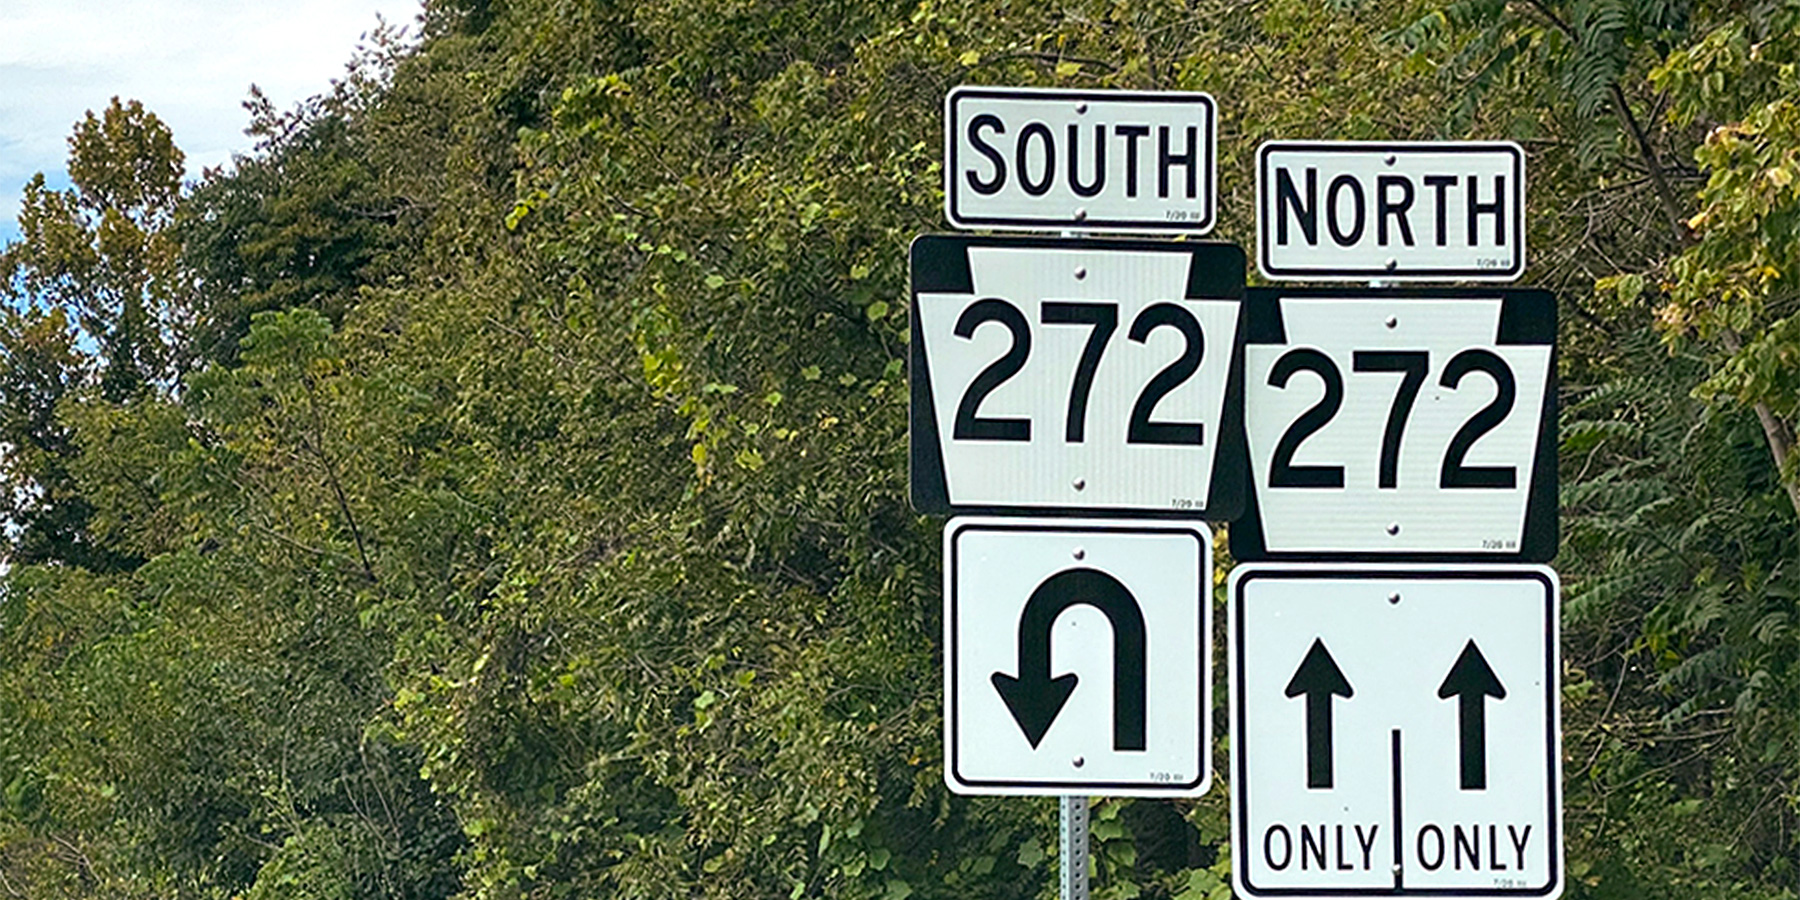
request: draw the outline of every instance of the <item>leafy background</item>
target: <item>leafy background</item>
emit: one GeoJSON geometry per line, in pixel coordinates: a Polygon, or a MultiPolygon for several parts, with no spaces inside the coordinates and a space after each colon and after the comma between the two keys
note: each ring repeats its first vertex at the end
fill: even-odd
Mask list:
{"type": "MultiPolygon", "coordinates": [[[[26,898],[1051,897],[1056,890],[1054,800],[953,798],[942,786],[937,529],[905,502],[906,243],[941,228],[940,106],[956,83],[1209,91],[1221,102],[1222,240],[1251,240],[1251,152],[1262,139],[1515,139],[1530,151],[1532,282],[1559,294],[1568,896],[1794,898],[1800,891],[1800,701],[1794,421],[1800,414],[1800,75],[1800,7],[1791,0],[1333,0],[916,0],[429,0],[416,35],[378,34],[331,90],[289,111],[252,97],[254,153],[183,183],[177,142],[151,110],[120,100],[74,127],[66,192],[28,184],[19,240],[0,249],[0,464],[6,569],[0,585],[0,896],[26,898]]],[[[1094,809],[1097,895],[1220,900],[1230,892],[1223,782],[1198,801],[1105,800],[1094,809]]]]}

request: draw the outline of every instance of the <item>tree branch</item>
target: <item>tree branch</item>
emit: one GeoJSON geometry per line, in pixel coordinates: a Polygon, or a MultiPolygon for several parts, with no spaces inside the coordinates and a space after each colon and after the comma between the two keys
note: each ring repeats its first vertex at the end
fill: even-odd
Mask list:
{"type": "Polygon", "coordinates": [[[1632,112],[1621,87],[1615,80],[1609,86],[1615,107],[1631,133],[1645,165],[1657,196],[1673,235],[1679,243],[1685,246],[1695,243],[1696,239],[1686,225],[1679,206],[1647,135],[1632,112]]]}

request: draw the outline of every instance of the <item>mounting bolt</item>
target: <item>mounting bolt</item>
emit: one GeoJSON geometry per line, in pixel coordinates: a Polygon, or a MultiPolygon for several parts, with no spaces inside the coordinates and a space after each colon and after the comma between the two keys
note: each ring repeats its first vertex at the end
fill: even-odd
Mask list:
{"type": "Polygon", "coordinates": [[[1074,271],[1074,277],[1078,280],[1082,280],[1087,277],[1088,271],[1086,267],[1077,267],[1074,271]]]}
{"type": "Polygon", "coordinates": [[[1388,316],[1385,321],[1386,328],[1392,329],[1397,328],[1398,320],[1396,316],[1388,316]]]}
{"type": "Polygon", "coordinates": [[[1073,767],[1080,768],[1085,765],[1085,758],[1082,756],[1075,756],[1072,761],[1073,767]]]}
{"type": "Polygon", "coordinates": [[[1087,485],[1086,479],[1078,477],[1073,480],[1072,485],[1075,490],[1079,491],[1084,490],[1087,485]]]}
{"type": "Polygon", "coordinates": [[[1396,163],[1397,159],[1396,155],[1392,154],[1387,154],[1384,158],[1384,162],[1388,165],[1393,165],[1396,163]]]}
{"type": "Polygon", "coordinates": [[[1403,873],[1403,865],[1397,863],[1392,866],[1392,873],[1397,876],[1403,873]]]}
{"type": "Polygon", "coordinates": [[[1074,218],[1078,221],[1085,221],[1088,216],[1088,211],[1084,208],[1078,208],[1074,214],[1074,218]]]}
{"type": "Polygon", "coordinates": [[[1072,555],[1074,559],[1079,560],[1085,559],[1086,553],[1084,548],[1077,547],[1073,550],[1072,555]]]}
{"type": "Polygon", "coordinates": [[[1085,114],[1088,110],[1088,104],[1085,102],[1076,103],[1075,110],[1078,114],[1085,114]]]}
{"type": "Polygon", "coordinates": [[[1400,531],[1400,525],[1397,523],[1391,523],[1386,528],[1386,532],[1391,536],[1397,536],[1400,531]]]}
{"type": "Polygon", "coordinates": [[[1385,268],[1390,271],[1397,269],[1397,259],[1390,258],[1385,261],[1385,268]]]}
{"type": "Polygon", "coordinates": [[[1397,591],[1389,594],[1387,599],[1390,604],[1398,604],[1401,599],[1401,594],[1397,591]]]}

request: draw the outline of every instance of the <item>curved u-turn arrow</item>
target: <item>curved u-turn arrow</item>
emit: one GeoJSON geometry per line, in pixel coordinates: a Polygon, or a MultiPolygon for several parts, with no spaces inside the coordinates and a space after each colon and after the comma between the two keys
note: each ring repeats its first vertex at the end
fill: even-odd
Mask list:
{"type": "Polygon", "coordinates": [[[1114,652],[1113,749],[1123,751],[1143,751],[1146,746],[1146,680],[1145,625],[1140,607],[1129,589],[1112,576],[1091,568],[1068,569],[1045,580],[1031,594],[1021,615],[1018,632],[1018,677],[995,671],[990,679],[1033,748],[1038,746],[1076,686],[1078,678],[1073,672],[1052,679],[1050,672],[1051,626],[1064,610],[1084,603],[1104,613],[1112,626],[1114,652]]]}

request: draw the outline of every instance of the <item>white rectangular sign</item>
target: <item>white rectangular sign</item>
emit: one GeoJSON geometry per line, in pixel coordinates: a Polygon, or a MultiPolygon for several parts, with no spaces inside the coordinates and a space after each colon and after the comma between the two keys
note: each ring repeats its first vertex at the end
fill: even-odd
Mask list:
{"type": "Polygon", "coordinates": [[[1280,142],[1263,143],[1257,154],[1259,267],[1271,280],[1452,280],[1513,281],[1524,272],[1524,150],[1512,142],[1280,142]]]}
{"type": "Polygon", "coordinates": [[[1245,356],[1244,418],[1253,490],[1251,514],[1231,529],[1233,551],[1239,560],[1381,554],[1428,554],[1469,559],[1548,561],[1557,551],[1554,410],[1555,299],[1548,292],[1516,289],[1392,290],[1315,288],[1252,290],[1245,356]]]}
{"type": "Polygon", "coordinates": [[[1205,93],[1053,90],[962,86],[951,90],[945,101],[945,191],[947,216],[953,227],[1010,230],[1078,230],[1094,232],[1208,232],[1216,221],[1216,105],[1205,93]]]}
{"type": "Polygon", "coordinates": [[[972,512],[1022,508],[1160,512],[1195,517],[1231,516],[1242,506],[1241,450],[1234,437],[1238,419],[1232,390],[1243,268],[1242,252],[1228,244],[981,237],[922,236],[913,245],[912,485],[914,505],[922,512],[972,512]],[[1215,477],[1215,469],[1228,469],[1233,477],[1215,477]]]}
{"type": "Polygon", "coordinates": [[[1240,565],[1230,579],[1233,875],[1235,892],[1247,898],[1374,896],[1555,898],[1562,890],[1558,614],[1558,582],[1548,567],[1284,566],[1240,565]]]}
{"type": "Polygon", "coordinates": [[[1013,518],[956,518],[945,530],[945,781],[954,793],[1030,795],[1199,796],[1211,786],[1211,536],[1204,524],[1013,518]]]}

